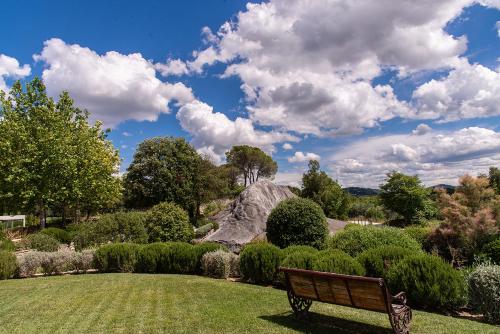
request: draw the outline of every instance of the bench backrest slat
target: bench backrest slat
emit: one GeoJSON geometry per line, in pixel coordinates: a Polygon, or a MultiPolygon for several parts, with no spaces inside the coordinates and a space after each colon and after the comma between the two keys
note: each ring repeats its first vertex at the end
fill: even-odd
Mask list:
{"type": "Polygon", "coordinates": [[[371,278],[356,276],[327,273],[296,269],[284,268],[279,269],[285,273],[288,287],[296,296],[313,300],[376,311],[383,312],[388,312],[390,297],[383,279],[371,278]]]}

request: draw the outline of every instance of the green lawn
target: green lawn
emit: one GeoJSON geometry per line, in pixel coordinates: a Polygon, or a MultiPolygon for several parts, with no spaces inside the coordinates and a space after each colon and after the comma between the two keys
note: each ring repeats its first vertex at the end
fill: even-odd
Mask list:
{"type": "MultiPolygon", "coordinates": [[[[124,274],[90,274],[86,275],[49,277],[29,279],[0,281],[0,333],[204,333],[391,333],[387,315],[318,303],[313,303],[310,320],[296,321],[290,311],[285,292],[276,289],[195,276],[124,274]]],[[[500,333],[500,328],[476,322],[429,313],[415,311],[411,334],[423,333],[430,334],[447,333],[500,333]]]]}

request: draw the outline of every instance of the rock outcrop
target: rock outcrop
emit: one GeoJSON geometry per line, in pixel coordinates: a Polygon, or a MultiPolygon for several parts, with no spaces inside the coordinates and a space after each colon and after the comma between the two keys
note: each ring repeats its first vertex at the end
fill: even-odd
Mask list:
{"type": "Polygon", "coordinates": [[[267,180],[263,180],[255,183],[247,187],[228,208],[222,211],[213,218],[219,225],[219,229],[205,237],[203,241],[215,241],[227,245],[232,251],[239,252],[242,246],[257,238],[262,237],[266,230],[266,222],[269,215],[273,208],[282,200],[296,196],[285,186],[279,186],[267,180]]]}

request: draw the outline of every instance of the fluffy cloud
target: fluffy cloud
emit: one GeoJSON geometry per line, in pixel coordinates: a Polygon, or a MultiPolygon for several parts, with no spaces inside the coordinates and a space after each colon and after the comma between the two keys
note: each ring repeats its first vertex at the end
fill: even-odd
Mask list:
{"type": "Polygon", "coordinates": [[[390,0],[370,1],[329,0],[320,2],[301,0],[272,0],[259,4],[247,4],[246,10],[239,13],[234,21],[224,23],[215,34],[206,26],[203,30],[205,49],[193,52],[193,59],[185,62],[175,61],[182,70],[201,74],[204,67],[219,62],[228,63],[222,77],[237,76],[243,81],[241,87],[247,97],[249,117],[256,123],[298,133],[325,136],[356,134],[394,117],[451,120],[472,117],[477,113],[484,117],[496,115],[494,96],[498,96],[495,71],[473,65],[474,69],[467,69],[467,62],[463,56],[467,48],[467,36],[453,36],[445,31],[446,26],[460,15],[465,8],[474,4],[500,8],[498,0],[395,1],[390,0]],[[444,81],[432,81],[417,89],[410,104],[397,99],[390,85],[373,85],[371,80],[388,69],[396,70],[401,77],[424,70],[451,69],[450,76],[444,81]],[[465,70],[475,81],[464,80],[456,87],[457,93],[451,89],[465,70]],[[472,87],[479,80],[475,93],[472,87]]]}
{"type": "Polygon", "coordinates": [[[55,96],[64,90],[68,90],[78,105],[87,108],[91,113],[92,119],[99,119],[107,126],[112,127],[126,119],[155,121],[161,113],[169,113],[169,104],[172,100],[182,105],[194,99],[191,89],[180,83],[171,84],[163,82],[156,78],[156,72],[153,64],[146,60],[138,53],[125,55],[112,51],[100,55],[90,49],[76,44],[70,45],[59,39],[50,39],[44,43],[44,47],[41,54],[33,56],[35,60],[45,62],[46,68],[43,72],[43,78],[49,94],[55,96]]]}
{"type": "Polygon", "coordinates": [[[0,90],[6,91],[7,93],[9,89],[5,81],[5,78],[19,79],[27,76],[31,74],[31,69],[29,65],[26,64],[21,67],[17,59],[1,54],[0,55],[0,90]]]}
{"type": "Polygon", "coordinates": [[[282,146],[283,149],[285,150],[289,150],[293,149],[293,145],[292,145],[289,143],[284,143],[282,146]]]}
{"type": "Polygon", "coordinates": [[[500,72],[497,70],[493,70],[479,64],[470,64],[465,60],[445,77],[439,80],[432,80],[422,85],[415,90],[412,98],[415,105],[411,115],[407,115],[412,118],[429,119],[434,119],[442,121],[453,121],[461,119],[465,119],[500,115],[500,72]]]}
{"type": "Polygon", "coordinates": [[[418,135],[423,135],[428,133],[432,131],[432,129],[429,125],[422,123],[423,124],[419,124],[412,132],[413,134],[418,135]]]}
{"type": "Polygon", "coordinates": [[[297,132],[322,136],[359,133],[393,117],[412,114],[411,109],[406,103],[398,100],[389,85],[372,85],[371,80],[381,74],[384,69],[396,69],[402,75],[422,70],[457,67],[461,61],[460,56],[466,51],[467,41],[465,36],[454,37],[445,31],[446,25],[460,14],[463,8],[474,2],[469,0],[423,1],[338,1],[334,0],[317,3],[304,0],[274,0],[259,4],[248,4],[246,11],[240,12],[234,22],[225,22],[216,34],[204,28],[206,48],[194,54],[194,59],[183,64],[192,72],[200,73],[204,66],[220,62],[229,63],[222,77],[239,76],[243,82],[241,86],[248,100],[250,118],[259,124],[297,132]]]}
{"type": "Polygon", "coordinates": [[[176,59],[170,59],[164,64],[159,63],[155,64],[155,69],[160,72],[162,76],[166,77],[172,75],[178,76],[186,74],[190,73],[189,72],[188,68],[184,62],[180,60],[176,59]]]}
{"type": "Polygon", "coordinates": [[[486,128],[471,127],[451,132],[442,132],[434,131],[419,135],[413,134],[379,136],[357,141],[344,147],[329,159],[334,177],[338,178],[344,185],[359,185],[376,186],[384,180],[386,173],[395,170],[410,174],[418,174],[427,184],[448,183],[455,184],[459,176],[472,172],[476,173],[485,172],[490,166],[500,164],[500,133],[486,128]]]}
{"type": "Polygon", "coordinates": [[[300,163],[312,160],[320,160],[320,156],[314,153],[308,152],[304,153],[300,151],[294,153],[294,155],[290,157],[288,157],[288,162],[293,163],[300,163]]]}
{"type": "Polygon", "coordinates": [[[255,128],[251,120],[237,117],[234,121],[229,119],[225,114],[218,112],[214,112],[212,107],[207,104],[200,101],[193,101],[182,106],[176,115],[183,129],[191,134],[193,144],[203,153],[208,154],[213,157],[216,162],[220,162],[225,152],[232,146],[246,144],[259,147],[269,153],[275,152],[275,143],[287,141],[297,141],[297,138],[285,133],[271,131],[269,132],[261,131],[255,128]]]}

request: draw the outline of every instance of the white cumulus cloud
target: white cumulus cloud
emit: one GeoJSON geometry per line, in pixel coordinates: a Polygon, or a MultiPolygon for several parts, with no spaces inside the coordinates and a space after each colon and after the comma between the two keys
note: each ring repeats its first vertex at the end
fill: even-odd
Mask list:
{"type": "Polygon", "coordinates": [[[456,184],[458,177],[467,173],[481,173],[487,172],[488,168],[500,164],[500,133],[490,129],[475,127],[470,127],[455,131],[434,131],[419,135],[409,134],[379,136],[361,139],[345,146],[328,159],[334,177],[339,179],[343,185],[362,185],[375,187],[385,179],[386,173],[396,170],[409,174],[418,174],[427,185],[442,183],[456,184]]]}
{"type": "Polygon", "coordinates": [[[8,93],[9,89],[5,81],[6,78],[19,79],[27,76],[31,74],[31,69],[29,65],[25,64],[21,66],[18,60],[12,57],[7,56],[3,54],[0,54],[0,89],[8,93]]]}
{"type": "Polygon", "coordinates": [[[182,104],[194,100],[191,89],[180,83],[165,83],[156,78],[156,72],[153,64],[143,58],[141,54],[137,53],[125,55],[114,51],[110,51],[101,55],[90,49],[76,44],[68,44],[60,39],[53,38],[45,42],[41,54],[33,56],[35,60],[44,62],[46,67],[42,75],[49,94],[54,96],[60,94],[63,90],[67,90],[79,106],[84,107],[90,111],[92,119],[104,121],[105,126],[113,127],[125,119],[155,121],[161,113],[166,113],[170,112],[168,104],[172,101],[182,104]]]}
{"type": "Polygon", "coordinates": [[[288,158],[288,162],[293,163],[300,163],[312,160],[316,160],[318,161],[320,160],[320,156],[317,154],[309,152],[304,153],[300,151],[297,151],[293,156],[289,157],[288,158]]]}
{"type": "Polygon", "coordinates": [[[182,106],[176,115],[183,129],[190,133],[194,145],[200,152],[211,155],[215,160],[220,162],[225,152],[234,145],[241,145],[245,144],[259,147],[270,154],[276,151],[274,144],[287,141],[297,141],[296,137],[286,133],[272,131],[268,132],[262,131],[255,128],[251,120],[238,117],[234,121],[228,118],[225,114],[218,112],[214,112],[212,107],[207,104],[200,101],[193,101],[182,106]]]}

